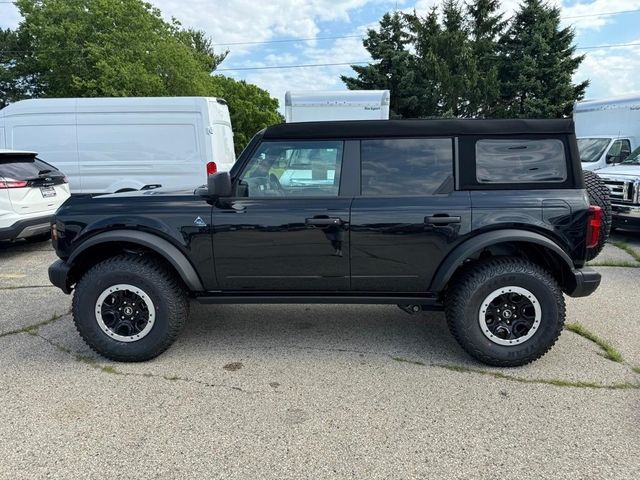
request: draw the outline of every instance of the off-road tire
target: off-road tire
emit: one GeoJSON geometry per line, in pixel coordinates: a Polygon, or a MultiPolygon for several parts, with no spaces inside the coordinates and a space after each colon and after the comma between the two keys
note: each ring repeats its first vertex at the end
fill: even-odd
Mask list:
{"type": "Polygon", "coordinates": [[[565,317],[565,307],[564,298],[556,281],[550,273],[530,261],[513,257],[496,257],[475,263],[464,269],[456,276],[447,292],[445,300],[445,311],[448,325],[452,334],[466,352],[479,361],[489,365],[501,367],[513,367],[527,364],[543,356],[556,342],[563,328],[565,317]],[[509,286],[515,286],[529,290],[538,299],[541,310],[541,319],[538,328],[529,339],[518,345],[499,345],[490,340],[482,331],[478,318],[483,301],[492,291],[509,286]]]}
{"type": "Polygon", "coordinates": [[[610,192],[603,180],[599,177],[593,171],[583,171],[585,187],[587,191],[591,205],[599,206],[602,210],[603,214],[603,222],[597,246],[587,251],[587,260],[591,260],[597,257],[602,250],[610,234],[612,223],[612,210],[610,198],[610,192]]]}
{"type": "Polygon", "coordinates": [[[86,272],[77,283],[74,293],[72,309],[74,322],[79,333],[89,347],[101,355],[112,360],[127,362],[136,362],[149,360],[161,354],[174,342],[182,329],[188,316],[189,304],[185,289],[175,274],[157,258],[125,254],[109,258],[99,263],[86,272]],[[100,327],[96,318],[96,303],[101,293],[110,287],[119,284],[128,284],[141,289],[148,295],[155,309],[155,321],[149,333],[139,340],[127,343],[110,338],[100,327]]]}

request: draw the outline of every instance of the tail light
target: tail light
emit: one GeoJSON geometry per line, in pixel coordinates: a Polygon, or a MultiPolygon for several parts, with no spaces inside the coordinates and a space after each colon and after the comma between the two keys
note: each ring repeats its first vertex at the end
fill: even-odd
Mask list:
{"type": "Polygon", "coordinates": [[[603,213],[601,208],[597,206],[590,206],[588,212],[589,213],[587,226],[586,243],[587,248],[591,249],[597,247],[599,240],[602,227],[603,219],[603,213]]]}
{"type": "Polygon", "coordinates": [[[3,177],[5,178],[0,178],[0,189],[18,188],[22,188],[26,187],[28,182],[24,180],[19,180],[3,177]]]}
{"type": "Polygon", "coordinates": [[[217,166],[215,162],[208,162],[206,166],[207,171],[207,175],[212,175],[216,173],[217,173],[217,166]]]}
{"type": "Polygon", "coordinates": [[[51,226],[51,237],[54,242],[58,240],[58,233],[57,226],[54,222],[51,226]]]}
{"type": "Polygon", "coordinates": [[[69,180],[67,176],[64,176],[63,178],[63,182],[64,184],[68,184],[69,182],[69,180]]]}

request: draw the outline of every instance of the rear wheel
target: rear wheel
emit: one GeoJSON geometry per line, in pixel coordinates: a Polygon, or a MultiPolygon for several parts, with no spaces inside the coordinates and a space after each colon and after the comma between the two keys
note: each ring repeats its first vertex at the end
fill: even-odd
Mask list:
{"type": "Polygon", "coordinates": [[[508,257],[500,257],[479,262],[463,271],[454,281],[447,295],[445,308],[448,325],[453,335],[466,352],[483,363],[495,366],[508,367],[524,365],[541,357],[553,346],[560,334],[565,320],[565,307],[563,295],[554,278],[539,266],[523,259],[508,257]]]}
{"type": "Polygon", "coordinates": [[[583,172],[585,185],[591,205],[599,206],[602,210],[603,214],[603,225],[600,231],[600,236],[597,246],[587,251],[587,260],[592,260],[602,251],[611,231],[612,221],[612,209],[610,199],[610,192],[604,181],[593,172],[584,170],[583,172]]]}
{"type": "Polygon", "coordinates": [[[98,353],[113,360],[122,361],[144,361],[158,356],[174,342],[182,328],[188,315],[188,301],[185,291],[173,274],[159,260],[133,255],[120,255],[99,263],[82,276],[75,289],[73,301],[73,317],[78,331],[87,344],[98,353]]]}

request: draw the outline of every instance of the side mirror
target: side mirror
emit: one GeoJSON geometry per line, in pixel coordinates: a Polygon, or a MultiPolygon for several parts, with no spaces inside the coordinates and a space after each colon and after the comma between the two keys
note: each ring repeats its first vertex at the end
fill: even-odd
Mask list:
{"type": "Polygon", "coordinates": [[[227,172],[221,172],[208,176],[207,186],[208,195],[214,197],[230,197],[232,194],[232,186],[230,174],[227,172]]]}

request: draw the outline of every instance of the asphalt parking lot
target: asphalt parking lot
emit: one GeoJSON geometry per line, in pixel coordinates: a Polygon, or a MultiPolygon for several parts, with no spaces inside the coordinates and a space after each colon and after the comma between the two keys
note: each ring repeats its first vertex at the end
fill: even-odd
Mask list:
{"type": "Polygon", "coordinates": [[[640,235],[617,234],[596,262],[603,275],[603,285],[593,297],[568,300],[568,323],[572,324],[549,354],[530,366],[506,370],[487,368],[466,356],[447,331],[442,313],[426,313],[410,316],[393,306],[193,306],[190,320],[181,338],[168,352],[153,361],[140,364],[118,364],[104,360],[88,350],[75,331],[69,312],[71,299],[47,283],[46,268],[56,257],[48,244],[0,246],[0,478],[354,478],[363,479],[386,478],[554,478],[640,478],[640,235]]]}

